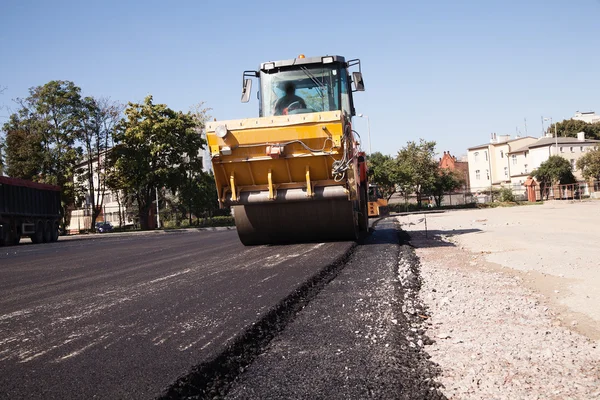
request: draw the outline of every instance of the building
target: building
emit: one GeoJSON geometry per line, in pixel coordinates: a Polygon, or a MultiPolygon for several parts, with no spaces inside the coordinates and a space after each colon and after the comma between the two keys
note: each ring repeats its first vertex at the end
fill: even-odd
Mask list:
{"type": "MultiPolygon", "coordinates": [[[[89,184],[86,177],[81,173],[75,176],[76,186],[83,188],[84,194],[81,203],[76,205],[71,211],[71,217],[67,228],[67,232],[72,233],[77,233],[81,231],[90,229],[92,210],[92,196],[94,196],[96,207],[100,207],[100,213],[95,222],[110,222],[113,226],[117,227],[133,225],[134,221],[134,216],[132,212],[128,212],[125,204],[123,195],[112,191],[107,187],[102,190],[97,174],[99,162],[103,166],[107,152],[100,155],[99,160],[94,160],[92,167],[94,171],[93,181],[94,185],[94,189],[93,194],[89,188],[89,184]]],[[[83,171],[88,168],[87,162],[83,161],[76,167],[76,171],[83,171]]]]}
{"type": "Polygon", "coordinates": [[[550,134],[538,139],[534,142],[523,146],[514,150],[509,153],[511,167],[511,183],[514,188],[519,188],[529,175],[552,155],[558,155],[570,161],[575,176],[578,181],[585,183],[580,171],[575,168],[577,160],[587,152],[596,149],[600,146],[600,140],[595,140],[585,139],[585,132],[578,132],[577,138],[567,137],[554,137],[550,134]]]}
{"type": "Polygon", "coordinates": [[[570,119],[574,120],[578,120],[583,121],[587,123],[599,123],[600,121],[600,115],[597,115],[594,111],[586,112],[582,112],[576,111],[575,116],[570,119]]]}
{"type": "MultiPolygon", "coordinates": [[[[101,190],[97,174],[98,168],[98,164],[104,165],[104,159],[109,149],[99,157],[99,162],[95,159],[93,163],[94,176],[94,190],[92,194],[89,189],[89,184],[86,177],[83,174],[75,175],[76,186],[83,188],[85,193],[81,202],[81,204],[77,204],[71,211],[71,216],[67,231],[71,233],[76,233],[90,228],[92,211],[91,202],[91,195],[96,201],[96,206],[100,208],[100,212],[95,222],[109,222],[116,227],[121,227],[132,226],[137,216],[137,210],[132,210],[126,206],[123,194],[112,191],[107,187],[101,190]]],[[[210,161],[210,155],[207,147],[199,152],[201,152],[203,171],[208,172],[212,170],[212,165],[210,161]]],[[[76,167],[75,171],[84,171],[87,167],[87,162],[83,161],[76,167]]],[[[155,216],[155,210],[151,209],[152,216],[155,216]]],[[[105,171],[99,171],[103,174],[105,171]]]]}
{"type": "Polygon", "coordinates": [[[511,164],[509,161],[509,153],[534,143],[538,140],[533,137],[518,137],[511,139],[510,135],[496,135],[494,132],[491,136],[490,142],[469,148],[467,156],[468,164],[468,171],[471,192],[475,193],[484,191],[492,187],[499,187],[511,183],[511,164]]]}
{"type": "Polygon", "coordinates": [[[439,162],[439,167],[443,169],[447,169],[451,171],[455,172],[463,179],[465,184],[465,188],[470,188],[468,162],[466,159],[458,161],[456,157],[451,155],[449,151],[448,152],[444,151],[443,156],[439,162]]]}

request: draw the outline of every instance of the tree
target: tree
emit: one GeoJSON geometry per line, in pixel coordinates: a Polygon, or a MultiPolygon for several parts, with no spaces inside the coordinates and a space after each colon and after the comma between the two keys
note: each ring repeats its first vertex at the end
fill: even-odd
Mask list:
{"type": "Polygon", "coordinates": [[[42,172],[42,166],[44,158],[44,153],[42,143],[42,137],[39,131],[35,127],[35,121],[26,116],[27,110],[22,111],[18,114],[14,114],[10,116],[8,121],[4,124],[3,129],[5,133],[4,154],[5,171],[9,176],[22,179],[35,180],[42,172]]]}
{"type": "Polygon", "coordinates": [[[148,217],[153,198],[154,191],[158,188],[166,187],[174,191],[183,186],[188,178],[188,172],[201,170],[201,158],[198,153],[203,147],[203,140],[196,131],[198,123],[190,113],[175,112],[164,104],[154,104],[152,96],[147,96],[142,104],[130,103],[125,111],[126,117],[119,123],[116,138],[118,143],[113,150],[116,179],[136,199],[141,229],[149,229],[148,217]]]}
{"type": "Polygon", "coordinates": [[[576,167],[581,170],[584,178],[588,180],[592,179],[596,180],[600,180],[600,150],[592,150],[577,160],[576,167]]]}
{"type": "Polygon", "coordinates": [[[556,127],[556,131],[559,137],[577,137],[577,132],[585,132],[586,139],[600,139],[600,124],[593,124],[578,120],[569,119],[558,122],[549,127],[548,129],[550,133],[554,134],[556,127]]]}
{"type": "Polygon", "coordinates": [[[405,196],[410,189],[416,194],[418,207],[420,208],[422,204],[422,198],[425,189],[432,187],[437,177],[438,167],[438,163],[435,159],[435,142],[421,139],[418,144],[410,140],[405,147],[400,150],[397,156],[398,166],[398,183],[403,189],[405,196]]]}
{"type": "Polygon", "coordinates": [[[371,153],[367,158],[368,172],[369,181],[377,185],[382,196],[389,200],[396,191],[396,187],[399,173],[397,160],[388,155],[384,155],[379,152],[371,153]]]}
{"type": "Polygon", "coordinates": [[[540,167],[533,171],[532,174],[540,185],[541,193],[546,193],[546,198],[549,194],[547,188],[550,186],[557,184],[568,184],[575,183],[576,180],[573,174],[570,162],[566,159],[560,156],[555,155],[550,157],[545,162],[541,163],[540,167]]]}
{"type": "Polygon", "coordinates": [[[82,100],[83,105],[80,119],[81,123],[78,138],[83,146],[84,170],[81,176],[87,183],[87,197],[91,210],[91,223],[90,230],[95,231],[96,220],[101,212],[107,188],[107,181],[108,161],[107,152],[110,146],[116,126],[120,119],[123,107],[119,104],[106,99],[96,99],[92,97],[87,97],[82,100]]]}
{"type": "Polygon", "coordinates": [[[445,193],[450,192],[461,187],[464,182],[461,178],[456,172],[446,169],[438,167],[438,171],[433,182],[432,182],[431,186],[427,188],[427,191],[432,194],[437,207],[440,207],[445,193]]]}

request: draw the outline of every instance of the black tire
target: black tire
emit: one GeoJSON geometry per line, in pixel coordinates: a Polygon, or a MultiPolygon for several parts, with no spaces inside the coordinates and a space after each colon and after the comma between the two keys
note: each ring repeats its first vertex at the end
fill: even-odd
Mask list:
{"type": "Polygon", "coordinates": [[[57,223],[55,223],[52,225],[53,227],[51,231],[51,242],[55,242],[58,240],[59,234],[59,224],[57,223]]]}
{"type": "Polygon", "coordinates": [[[51,242],[52,234],[52,226],[50,221],[46,221],[46,222],[44,226],[43,243],[49,243],[51,242]]]}
{"type": "Polygon", "coordinates": [[[30,236],[31,239],[34,244],[38,244],[43,242],[44,236],[44,226],[41,220],[36,225],[36,229],[34,234],[30,236]]]}
{"type": "Polygon", "coordinates": [[[0,246],[7,246],[11,244],[11,233],[9,225],[3,225],[1,229],[0,236],[0,246]]]}
{"type": "Polygon", "coordinates": [[[17,228],[13,235],[12,239],[12,243],[13,245],[17,245],[20,243],[21,235],[21,230],[18,228],[17,228]]]}

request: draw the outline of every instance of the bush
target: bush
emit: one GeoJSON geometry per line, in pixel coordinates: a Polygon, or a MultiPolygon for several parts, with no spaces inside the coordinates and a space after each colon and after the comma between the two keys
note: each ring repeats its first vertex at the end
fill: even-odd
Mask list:
{"type": "Polygon", "coordinates": [[[509,188],[504,187],[500,189],[500,201],[503,202],[515,202],[515,197],[511,189],[509,188]]]}
{"type": "Polygon", "coordinates": [[[176,221],[177,220],[168,220],[163,222],[163,228],[168,229],[183,229],[187,228],[208,227],[214,227],[231,226],[235,225],[234,218],[230,215],[226,216],[218,216],[203,218],[198,219],[197,224],[194,220],[192,225],[189,225],[188,219],[176,221]]]}
{"type": "Polygon", "coordinates": [[[217,216],[200,220],[200,227],[214,227],[231,226],[235,225],[234,217],[229,215],[230,216],[217,216]]]}

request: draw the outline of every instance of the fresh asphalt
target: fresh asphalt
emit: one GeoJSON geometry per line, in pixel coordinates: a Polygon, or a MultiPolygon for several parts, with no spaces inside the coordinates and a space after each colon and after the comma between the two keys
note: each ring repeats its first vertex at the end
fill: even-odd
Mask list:
{"type": "Polygon", "coordinates": [[[24,244],[0,249],[0,399],[83,399],[220,398],[427,398],[426,393],[434,366],[429,365],[423,351],[408,348],[404,337],[410,325],[401,314],[402,292],[396,278],[398,254],[402,250],[394,223],[384,219],[374,233],[356,246],[351,242],[245,247],[240,244],[235,231],[192,231],[142,235],[109,236],[39,245],[24,244]]]}

